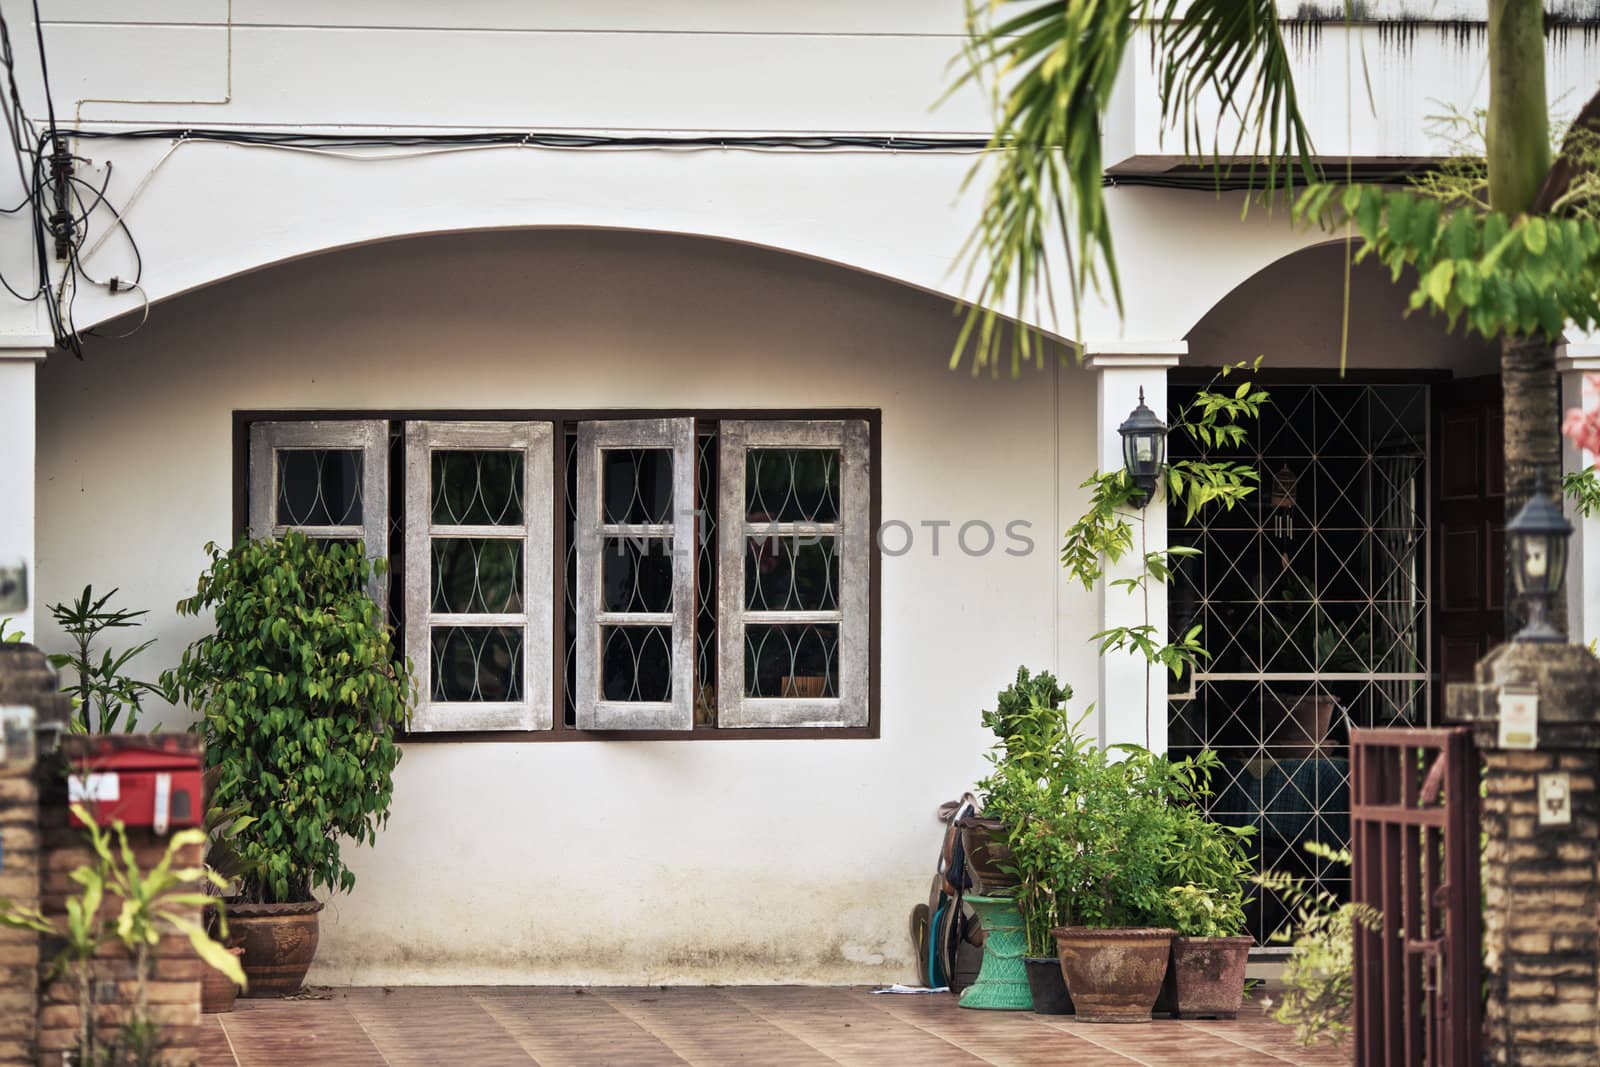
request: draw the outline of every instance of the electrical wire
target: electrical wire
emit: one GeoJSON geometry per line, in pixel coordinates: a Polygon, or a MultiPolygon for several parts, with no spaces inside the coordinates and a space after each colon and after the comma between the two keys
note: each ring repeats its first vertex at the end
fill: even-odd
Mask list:
{"type": "Polygon", "coordinates": [[[454,148],[514,147],[564,149],[694,149],[830,151],[859,150],[898,152],[977,152],[990,146],[989,137],[922,135],[806,134],[771,134],[749,135],[707,134],[693,136],[582,134],[546,132],[488,131],[442,134],[323,134],[291,131],[190,127],[154,127],[131,129],[77,129],[73,135],[85,139],[172,140],[333,152],[383,148],[419,148],[432,151],[454,148]]]}

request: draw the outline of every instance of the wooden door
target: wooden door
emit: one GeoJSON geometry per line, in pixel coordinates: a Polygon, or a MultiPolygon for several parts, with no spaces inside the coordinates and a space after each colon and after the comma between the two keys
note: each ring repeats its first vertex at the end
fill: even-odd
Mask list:
{"type": "Polygon", "coordinates": [[[1472,680],[1475,663],[1494,646],[1506,639],[1505,596],[1506,589],[1502,391],[1498,376],[1455,380],[1437,385],[1433,391],[1432,475],[1433,645],[1434,707],[1442,711],[1447,684],[1472,680]]]}

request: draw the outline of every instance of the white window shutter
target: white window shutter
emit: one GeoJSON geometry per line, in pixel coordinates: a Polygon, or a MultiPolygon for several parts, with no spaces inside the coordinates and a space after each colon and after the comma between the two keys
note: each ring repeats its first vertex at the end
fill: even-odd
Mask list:
{"type": "MultiPolygon", "coordinates": [[[[574,708],[578,730],[688,730],[693,728],[694,685],[695,525],[695,430],[693,418],[583,422],[578,425],[576,532],[577,563],[574,708]],[[607,603],[607,554],[619,560],[628,552],[665,552],[670,563],[670,604],[607,603]],[[608,486],[607,454],[624,452],[633,457],[664,452],[671,456],[670,490],[663,503],[658,484],[647,507],[640,485],[608,486]],[[640,682],[642,656],[663,657],[668,685],[645,688],[640,682]],[[607,676],[607,660],[624,666],[607,676]],[[626,677],[630,657],[633,675],[631,685],[626,677]]],[[[622,479],[621,469],[610,472],[622,479]]]]}

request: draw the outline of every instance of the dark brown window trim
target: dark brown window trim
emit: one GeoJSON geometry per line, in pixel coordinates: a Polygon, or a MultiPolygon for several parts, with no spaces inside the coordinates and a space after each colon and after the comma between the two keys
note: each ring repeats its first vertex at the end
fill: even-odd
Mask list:
{"type": "Polygon", "coordinates": [[[701,724],[688,731],[582,731],[565,724],[565,666],[561,658],[565,642],[564,602],[565,592],[565,522],[557,518],[553,548],[558,565],[554,568],[552,610],[556,612],[553,647],[553,727],[547,731],[495,731],[417,734],[401,733],[400,742],[411,744],[498,742],[502,743],[606,741],[611,742],[644,741],[875,739],[880,738],[881,638],[881,590],[882,560],[876,535],[882,521],[882,442],[880,409],[836,408],[778,409],[390,409],[238,410],[233,411],[233,529],[236,540],[248,533],[248,466],[250,426],[255,422],[383,418],[391,422],[413,420],[546,421],[554,423],[555,487],[566,486],[565,426],[577,420],[692,417],[701,422],[725,420],[861,419],[870,427],[872,563],[870,578],[869,721],[866,727],[780,727],[724,728],[701,724]]]}

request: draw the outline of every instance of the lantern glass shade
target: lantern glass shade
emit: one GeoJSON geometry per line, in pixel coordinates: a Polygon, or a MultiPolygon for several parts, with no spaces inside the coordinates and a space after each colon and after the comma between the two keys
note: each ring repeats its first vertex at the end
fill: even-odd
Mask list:
{"type": "Polygon", "coordinates": [[[1518,595],[1548,595],[1561,588],[1566,562],[1567,539],[1565,534],[1547,533],[1512,534],[1513,566],[1513,577],[1518,595]]]}
{"type": "Polygon", "coordinates": [[[1158,482],[1165,463],[1167,426],[1145,403],[1142,387],[1139,393],[1139,404],[1118,429],[1122,437],[1124,466],[1135,489],[1135,503],[1142,508],[1148,502],[1158,482]]]}
{"type": "Polygon", "coordinates": [[[1514,589],[1527,608],[1527,624],[1513,639],[1520,641],[1561,641],[1565,638],[1550,621],[1553,600],[1561,591],[1567,557],[1567,540],[1573,530],[1557,505],[1545,494],[1543,477],[1538,477],[1533,495],[1505,527],[1514,589]]]}

